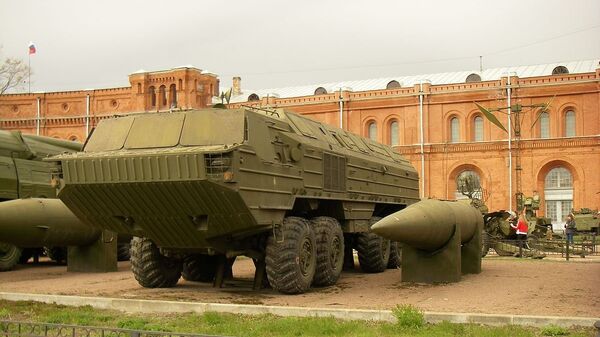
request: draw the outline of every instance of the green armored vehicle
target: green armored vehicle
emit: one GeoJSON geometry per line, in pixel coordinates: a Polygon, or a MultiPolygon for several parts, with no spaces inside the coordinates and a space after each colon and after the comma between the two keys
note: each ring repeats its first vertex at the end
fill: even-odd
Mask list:
{"type": "Polygon", "coordinates": [[[170,287],[175,285],[182,274],[188,280],[218,281],[233,257],[244,255],[253,258],[256,264],[255,285],[262,284],[264,270],[271,286],[284,293],[302,293],[312,285],[330,285],[336,282],[341,272],[345,254],[351,258],[352,248],[357,248],[361,269],[370,272],[383,272],[389,261],[390,243],[369,232],[369,227],[381,217],[390,214],[418,201],[418,176],[412,165],[389,147],[289,112],[245,108],[241,109],[212,109],[165,113],[153,113],[125,116],[102,121],[89,138],[83,152],[58,156],[60,189],[59,198],[82,220],[105,229],[137,236],[132,243],[132,269],[137,280],[145,287],[170,287]]]}
{"type": "Polygon", "coordinates": [[[576,222],[577,232],[581,234],[591,234],[600,235],[600,214],[598,210],[594,210],[587,208],[582,208],[578,211],[573,211],[574,218],[576,222]]]}
{"type": "MultiPolygon", "coordinates": [[[[17,131],[0,130],[0,201],[27,198],[56,198],[56,188],[51,186],[50,175],[57,167],[56,163],[42,161],[44,157],[61,153],[78,151],[82,150],[82,144],[48,137],[23,134],[17,131]]],[[[0,271],[9,270],[20,260],[25,262],[33,255],[41,251],[43,247],[30,247],[23,249],[7,242],[0,243],[0,271]]],[[[56,259],[61,259],[61,250],[54,247],[46,247],[46,252],[56,259]]]]}

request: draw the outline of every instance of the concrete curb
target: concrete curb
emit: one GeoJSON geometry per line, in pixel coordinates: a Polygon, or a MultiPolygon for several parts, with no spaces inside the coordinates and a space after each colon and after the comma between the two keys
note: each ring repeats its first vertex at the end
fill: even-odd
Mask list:
{"type": "MultiPolygon", "coordinates": [[[[108,309],[136,313],[176,313],[192,312],[196,313],[215,312],[252,315],[269,314],[280,316],[313,317],[331,317],[344,320],[358,320],[394,322],[395,318],[390,310],[374,310],[294,307],[207,303],[181,302],[177,301],[145,300],[93,297],[0,292],[0,299],[12,301],[31,301],[72,306],[83,306],[88,305],[98,309],[108,309]]],[[[555,325],[564,327],[577,326],[592,327],[600,318],[579,317],[541,316],[462,313],[424,312],[425,321],[432,323],[438,323],[444,321],[452,323],[469,323],[491,325],[516,325],[542,327],[550,325],[555,325]]]]}

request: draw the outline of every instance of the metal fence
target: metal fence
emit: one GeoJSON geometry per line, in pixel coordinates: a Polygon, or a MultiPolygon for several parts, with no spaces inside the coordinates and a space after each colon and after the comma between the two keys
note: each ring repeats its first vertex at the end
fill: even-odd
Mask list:
{"type": "Polygon", "coordinates": [[[6,320],[0,320],[0,337],[218,337],[213,335],[185,334],[168,332],[150,331],[109,328],[59,324],[13,321],[6,320]]]}

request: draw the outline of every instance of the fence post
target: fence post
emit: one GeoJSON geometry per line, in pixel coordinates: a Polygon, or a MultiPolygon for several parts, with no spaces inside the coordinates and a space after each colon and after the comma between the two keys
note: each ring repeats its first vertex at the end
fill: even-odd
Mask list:
{"type": "Polygon", "coordinates": [[[569,252],[570,254],[569,249],[569,240],[567,235],[566,238],[566,259],[568,262],[570,257],[569,252]]]}

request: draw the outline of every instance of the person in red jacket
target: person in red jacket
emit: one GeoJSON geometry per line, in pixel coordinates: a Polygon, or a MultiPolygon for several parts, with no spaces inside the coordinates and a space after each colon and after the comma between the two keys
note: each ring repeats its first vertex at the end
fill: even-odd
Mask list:
{"type": "Polygon", "coordinates": [[[528,224],[526,220],[525,220],[523,216],[519,216],[512,210],[508,219],[511,227],[516,230],[517,240],[524,242],[524,247],[528,248],[527,242],[528,228],[528,224]]]}

